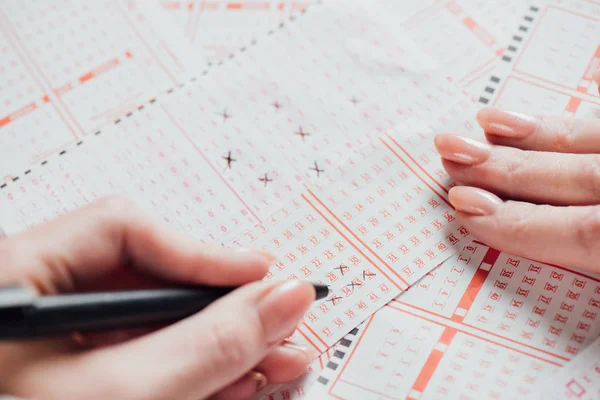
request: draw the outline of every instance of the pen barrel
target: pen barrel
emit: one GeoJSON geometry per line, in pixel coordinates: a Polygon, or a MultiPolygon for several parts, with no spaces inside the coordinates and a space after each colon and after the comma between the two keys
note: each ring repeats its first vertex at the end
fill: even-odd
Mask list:
{"type": "Polygon", "coordinates": [[[30,319],[30,336],[45,336],[75,332],[98,331],[138,327],[171,323],[194,314],[200,311],[211,303],[233,290],[232,288],[211,288],[201,290],[185,289],[140,290],[125,292],[112,292],[48,297],[42,298],[31,312],[30,319]]]}

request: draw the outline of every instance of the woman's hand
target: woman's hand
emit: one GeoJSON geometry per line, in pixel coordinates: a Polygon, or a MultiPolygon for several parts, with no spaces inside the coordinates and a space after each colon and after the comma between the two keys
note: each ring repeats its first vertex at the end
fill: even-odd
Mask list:
{"type": "Polygon", "coordinates": [[[26,284],[44,294],[61,292],[165,286],[167,282],[176,283],[220,285],[245,285],[197,314],[172,325],[151,331],[128,331],[22,343],[0,343],[0,392],[27,398],[44,399],[185,399],[196,400],[208,397],[242,399],[250,396],[267,382],[274,383],[289,381],[301,375],[314,355],[309,350],[284,343],[284,339],[293,333],[315,296],[312,285],[299,281],[276,283],[259,281],[266,273],[273,257],[260,251],[239,251],[204,246],[191,238],[151,221],[128,202],[120,199],[107,199],[11,238],[0,239],[0,284],[26,284]]]}
{"type": "Polygon", "coordinates": [[[536,117],[504,112],[497,109],[485,108],[478,113],[477,118],[490,143],[478,142],[468,138],[450,134],[438,135],[435,140],[436,147],[450,176],[460,185],[450,190],[449,197],[465,227],[478,239],[497,249],[537,260],[600,273],[600,156],[600,120],[584,120],[556,117],[536,117]]]}

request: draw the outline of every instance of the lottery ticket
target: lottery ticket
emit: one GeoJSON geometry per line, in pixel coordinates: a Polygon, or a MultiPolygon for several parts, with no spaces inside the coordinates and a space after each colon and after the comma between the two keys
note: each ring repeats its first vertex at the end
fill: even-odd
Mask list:
{"type": "Polygon", "coordinates": [[[600,326],[597,316],[600,306],[600,280],[598,276],[584,274],[502,253],[476,242],[465,245],[461,252],[430,273],[368,320],[362,329],[346,337],[347,351],[331,358],[310,393],[309,398],[373,399],[384,398],[434,399],[441,398],[465,398],[492,399],[521,398],[535,395],[538,386],[599,336],[600,326]]]}

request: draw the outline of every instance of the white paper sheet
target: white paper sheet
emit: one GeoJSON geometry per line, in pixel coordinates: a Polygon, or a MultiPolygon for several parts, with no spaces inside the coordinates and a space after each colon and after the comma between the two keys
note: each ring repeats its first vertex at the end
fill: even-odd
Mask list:
{"type": "Polygon", "coordinates": [[[191,68],[203,62],[187,51],[183,38],[151,3],[130,1],[92,1],[74,2],[55,0],[38,3],[11,1],[0,4],[0,78],[3,84],[0,88],[0,181],[12,178],[33,164],[98,130],[102,126],[125,114],[151,98],[150,92],[178,84],[187,79],[191,68]]]}

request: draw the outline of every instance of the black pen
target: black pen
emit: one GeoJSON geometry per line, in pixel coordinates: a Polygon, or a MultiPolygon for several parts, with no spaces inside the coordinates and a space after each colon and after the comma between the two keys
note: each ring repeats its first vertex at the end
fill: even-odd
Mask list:
{"type": "MultiPolygon", "coordinates": [[[[172,323],[198,312],[213,302],[237,288],[235,287],[224,287],[200,286],[181,288],[153,289],[39,296],[29,289],[18,286],[0,287],[0,340],[14,340],[42,338],[73,333],[142,327],[148,325],[172,323]]],[[[329,286],[313,283],[316,293],[316,300],[321,300],[329,295],[329,286]]]]}

